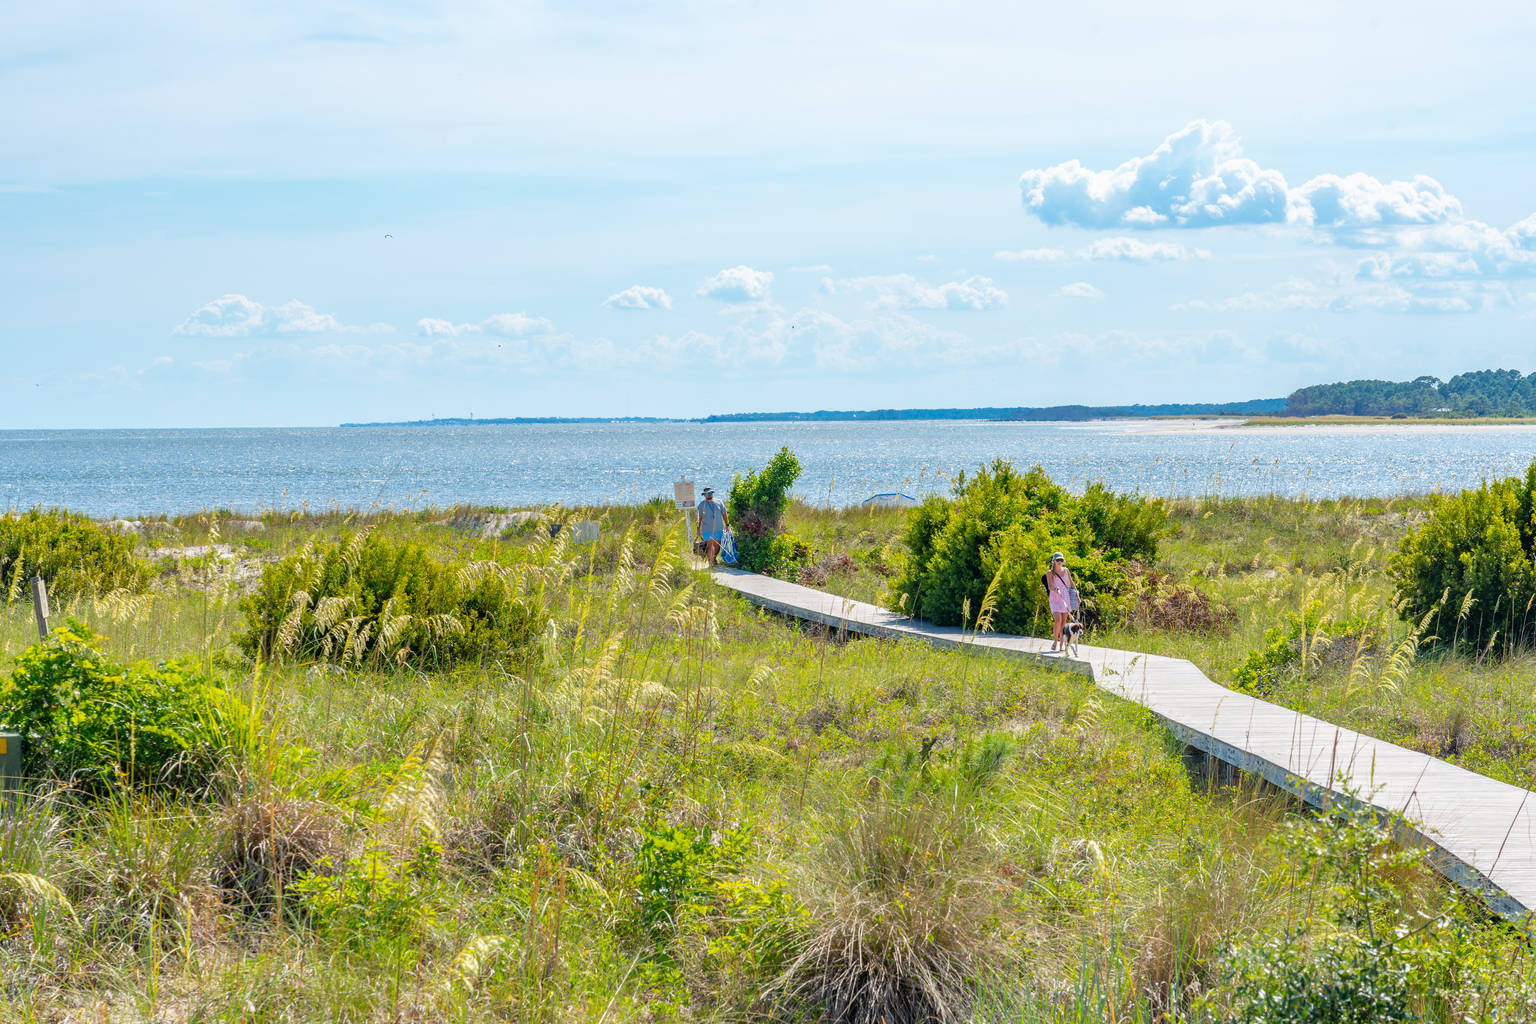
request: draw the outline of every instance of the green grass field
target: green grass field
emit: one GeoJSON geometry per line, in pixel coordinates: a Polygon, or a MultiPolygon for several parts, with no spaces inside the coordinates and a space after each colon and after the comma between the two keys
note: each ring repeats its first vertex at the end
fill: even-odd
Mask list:
{"type": "MultiPolygon", "coordinates": [[[[39,782],[0,824],[0,1021],[676,1021],[936,1019],[950,1021],[1529,1021],[1536,1013],[1536,964],[1521,933],[1448,888],[1373,822],[1326,823],[1262,788],[1226,788],[1188,769],[1178,745],[1141,709],[1103,696],[1089,682],[970,652],[875,640],[840,641],[722,595],[689,560],[673,510],[658,504],[578,512],[605,524],[598,544],[573,547],[534,523],[481,539],[475,509],[396,515],[265,515],[259,529],[204,515],[167,523],[163,545],[226,544],[237,561],[167,559],[150,594],[82,598],[59,610],[99,629],[115,659],[189,657],[226,682],[260,721],[211,793],[179,796],[123,788],[91,796],[39,782]],[[445,557],[495,562],[538,577],[552,625],[530,649],[439,672],[365,663],[244,664],[230,646],[254,572],[312,536],[361,527],[425,544],[445,557]]],[[[1381,623],[1348,661],[1306,656],[1272,698],[1530,787],[1528,658],[1481,662],[1424,654],[1405,667],[1390,658],[1409,630],[1390,615],[1384,559],[1426,509],[1422,500],[1314,502],[1256,499],[1179,504],[1157,569],[1231,611],[1214,630],[1187,631],[1156,609],[1094,642],[1183,655],[1223,682],[1280,619],[1320,601],[1336,620],[1381,623]]],[[[794,506],[785,524],[811,551],[805,582],[878,601],[902,558],[903,513],[794,506]]],[[[30,606],[14,595],[0,620],[0,655],[11,659],[35,639],[30,606]]]]}

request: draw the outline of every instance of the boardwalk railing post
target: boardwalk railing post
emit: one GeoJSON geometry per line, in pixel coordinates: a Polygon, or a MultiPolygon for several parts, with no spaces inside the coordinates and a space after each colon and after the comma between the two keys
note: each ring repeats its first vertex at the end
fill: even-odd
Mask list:
{"type": "Polygon", "coordinates": [[[50,612],[46,584],[40,575],[35,575],[31,581],[31,586],[35,618],[40,639],[46,639],[49,634],[49,621],[50,612]]]}

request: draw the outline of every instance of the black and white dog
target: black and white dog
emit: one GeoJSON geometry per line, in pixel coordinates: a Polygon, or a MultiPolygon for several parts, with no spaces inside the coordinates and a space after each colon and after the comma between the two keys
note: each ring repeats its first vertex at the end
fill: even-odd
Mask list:
{"type": "Polygon", "coordinates": [[[1074,656],[1078,655],[1078,648],[1081,636],[1085,629],[1081,622],[1073,620],[1066,623],[1063,632],[1066,650],[1074,656]]]}

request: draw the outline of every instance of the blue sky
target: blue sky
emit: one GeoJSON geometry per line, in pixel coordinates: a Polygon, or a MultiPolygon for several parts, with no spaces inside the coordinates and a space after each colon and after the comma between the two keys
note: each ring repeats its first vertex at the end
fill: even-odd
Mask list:
{"type": "Polygon", "coordinates": [[[61,3],[8,12],[0,44],[0,333],[10,380],[0,428],[315,424],[456,415],[680,415],[751,410],[1230,400],[1281,395],[1306,383],[1361,376],[1404,378],[1492,366],[1536,370],[1536,64],[1528,57],[1536,16],[1528,4],[1308,4],[1239,11],[1221,4],[947,5],[837,3],[150,3],[61,3]]]}

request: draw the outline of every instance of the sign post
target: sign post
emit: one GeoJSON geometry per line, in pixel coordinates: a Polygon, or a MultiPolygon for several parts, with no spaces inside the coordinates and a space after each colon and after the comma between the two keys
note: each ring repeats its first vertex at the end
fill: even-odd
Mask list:
{"type": "Polygon", "coordinates": [[[46,584],[40,575],[35,575],[31,581],[31,587],[36,623],[40,639],[46,640],[49,634],[49,621],[50,612],[46,584]]]}
{"type": "Polygon", "coordinates": [[[696,507],[694,482],[684,478],[674,483],[674,498],[676,507],[685,512],[685,538],[690,554],[693,550],[693,535],[691,523],[691,511],[696,507]]]}

